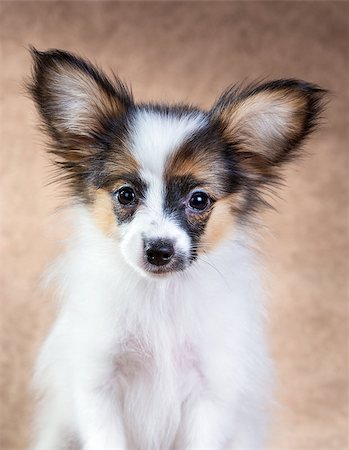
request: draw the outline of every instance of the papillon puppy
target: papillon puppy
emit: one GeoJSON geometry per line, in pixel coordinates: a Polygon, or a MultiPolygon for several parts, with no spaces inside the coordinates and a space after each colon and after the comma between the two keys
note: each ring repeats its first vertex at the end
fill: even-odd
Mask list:
{"type": "Polygon", "coordinates": [[[52,144],[51,151],[64,179],[69,185],[73,203],[74,232],[65,254],[57,263],[55,273],[61,299],[59,315],[41,350],[34,377],[35,385],[42,397],[38,415],[34,450],[180,450],[263,449],[273,377],[264,334],[263,294],[249,231],[255,215],[264,203],[263,189],[278,182],[283,165],[295,156],[300,145],[314,128],[323,104],[324,91],[317,86],[303,81],[288,79],[231,87],[224,92],[208,112],[188,105],[144,104],[135,102],[129,89],[116,77],[111,79],[89,62],[67,52],[56,50],[41,52],[33,49],[33,73],[29,88],[52,144]]]}

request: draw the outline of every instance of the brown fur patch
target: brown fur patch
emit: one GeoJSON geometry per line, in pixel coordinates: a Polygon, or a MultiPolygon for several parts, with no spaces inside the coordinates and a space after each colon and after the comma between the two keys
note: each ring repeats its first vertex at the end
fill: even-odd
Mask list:
{"type": "Polygon", "coordinates": [[[210,194],[212,198],[217,199],[227,194],[227,180],[230,176],[229,169],[223,153],[223,149],[220,138],[213,130],[212,133],[200,135],[200,133],[193,139],[189,142],[185,143],[172,154],[167,161],[165,172],[165,182],[170,185],[171,180],[178,178],[193,180],[210,194]]]}
{"type": "Polygon", "coordinates": [[[133,156],[126,146],[121,147],[117,146],[111,153],[108,159],[105,163],[104,168],[104,173],[105,181],[104,186],[108,186],[111,190],[117,184],[119,184],[119,181],[127,181],[128,177],[132,179],[138,176],[140,168],[139,164],[133,156]]]}
{"type": "Polygon", "coordinates": [[[206,152],[206,155],[193,153],[190,155],[185,154],[185,152],[177,151],[173,156],[173,158],[169,161],[166,172],[165,177],[183,177],[190,176],[199,179],[206,179],[212,169],[212,163],[211,159],[206,152]]]}
{"type": "Polygon", "coordinates": [[[244,198],[242,193],[234,193],[223,199],[219,200],[215,203],[209,219],[206,225],[205,231],[200,243],[198,251],[199,254],[217,247],[228,235],[236,225],[238,214],[242,209],[244,198]]]}
{"type": "Polygon", "coordinates": [[[113,202],[110,193],[104,189],[99,189],[94,192],[93,199],[89,206],[94,220],[97,226],[106,236],[111,237],[117,235],[117,222],[115,214],[113,208],[113,202]]]}

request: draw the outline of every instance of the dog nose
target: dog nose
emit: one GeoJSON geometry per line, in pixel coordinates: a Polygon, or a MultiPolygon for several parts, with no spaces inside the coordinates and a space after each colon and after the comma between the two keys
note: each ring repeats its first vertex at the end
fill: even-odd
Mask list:
{"type": "Polygon", "coordinates": [[[158,240],[152,241],[147,244],[145,252],[147,259],[150,264],[158,266],[162,266],[168,264],[172,258],[174,254],[174,249],[173,245],[171,241],[158,240]]]}

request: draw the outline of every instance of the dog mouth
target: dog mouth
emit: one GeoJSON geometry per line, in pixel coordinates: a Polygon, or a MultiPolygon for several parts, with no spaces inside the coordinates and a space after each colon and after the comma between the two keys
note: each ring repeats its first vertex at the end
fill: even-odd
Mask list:
{"type": "Polygon", "coordinates": [[[183,271],[188,267],[189,263],[188,258],[184,255],[180,254],[176,254],[175,256],[171,258],[166,262],[160,265],[153,262],[150,262],[148,257],[144,257],[143,260],[142,267],[145,272],[152,275],[159,276],[183,271]]]}

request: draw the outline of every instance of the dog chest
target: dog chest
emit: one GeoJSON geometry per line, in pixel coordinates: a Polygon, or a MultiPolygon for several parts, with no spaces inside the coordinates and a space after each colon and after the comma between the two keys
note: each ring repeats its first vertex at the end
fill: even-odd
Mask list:
{"type": "Polygon", "coordinates": [[[134,447],[140,449],[169,448],[174,441],[181,421],[181,413],[183,404],[193,389],[197,387],[200,377],[194,349],[187,343],[166,348],[164,344],[150,348],[143,342],[130,338],[123,344],[123,353],[119,355],[116,364],[116,375],[119,386],[124,420],[129,440],[134,447]]]}

